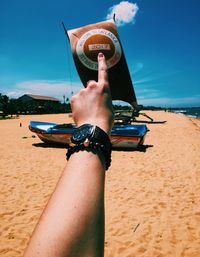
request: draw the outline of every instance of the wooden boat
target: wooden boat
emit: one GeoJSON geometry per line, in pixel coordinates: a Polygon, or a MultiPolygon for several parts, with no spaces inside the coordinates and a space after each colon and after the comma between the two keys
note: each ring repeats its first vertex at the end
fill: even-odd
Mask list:
{"type": "MultiPolygon", "coordinates": [[[[39,138],[44,142],[53,144],[57,144],[68,145],[70,141],[71,134],[77,129],[75,125],[70,123],[66,124],[60,124],[45,122],[31,121],[29,127],[32,132],[36,133],[39,138]]],[[[111,137],[111,142],[114,148],[128,148],[135,149],[139,146],[143,144],[146,134],[148,130],[147,126],[143,124],[142,125],[138,124],[137,125],[129,124],[115,124],[112,129],[110,139],[111,137]]]]}
{"type": "MultiPolygon", "coordinates": [[[[67,31],[63,23],[63,27],[70,43],[75,65],[82,81],[83,85],[87,86],[87,81],[93,79],[97,81],[98,79],[98,70],[97,57],[100,50],[105,55],[109,69],[109,81],[112,98],[114,100],[122,100],[132,105],[133,111],[130,117],[129,116],[119,115],[116,119],[110,137],[113,148],[129,148],[134,149],[143,144],[148,129],[145,124],[132,124],[132,122],[139,122],[134,118],[139,116],[139,108],[130,74],[116,27],[114,22],[115,16],[112,20],[106,21],[85,26],[67,31]]],[[[32,132],[35,132],[42,141],[50,143],[54,143],[68,145],[70,142],[70,138],[76,127],[74,124],[60,124],[43,122],[31,121],[29,127],[32,132]]],[[[145,114],[145,117],[149,118],[151,123],[154,122],[150,117],[145,114]]]]}

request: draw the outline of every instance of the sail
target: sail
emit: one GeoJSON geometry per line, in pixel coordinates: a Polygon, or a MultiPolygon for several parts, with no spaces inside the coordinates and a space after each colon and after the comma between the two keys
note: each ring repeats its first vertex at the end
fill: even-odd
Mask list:
{"type": "Polygon", "coordinates": [[[118,33],[115,24],[114,20],[109,20],[97,23],[78,28],[77,29],[69,30],[67,32],[69,38],[74,60],[78,73],[83,84],[85,86],[89,80],[98,80],[98,68],[97,57],[99,52],[102,52],[105,56],[108,67],[108,73],[110,88],[111,90],[112,100],[121,100],[130,103],[133,107],[137,107],[137,101],[133,86],[127,64],[118,33]]]}

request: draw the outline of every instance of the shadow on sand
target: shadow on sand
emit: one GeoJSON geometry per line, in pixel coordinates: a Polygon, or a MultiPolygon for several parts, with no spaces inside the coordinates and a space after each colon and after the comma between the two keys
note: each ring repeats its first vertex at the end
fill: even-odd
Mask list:
{"type": "Polygon", "coordinates": [[[136,148],[135,149],[131,148],[113,148],[113,151],[120,151],[118,152],[122,151],[133,152],[133,151],[146,152],[146,150],[149,148],[154,146],[152,145],[141,145],[136,148]]]}
{"type": "MultiPolygon", "coordinates": [[[[153,147],[153,145],[142,145],[138,146],[136,149],[128,148],[113,148],[113,151],[125,151],[129,152],[133,151],[146,152],[147,149],[151,147],[153,147]]],[[[49,148],[63,148],[67,149],[68,147],[67,145],[63,144],[59,144],[53,143],[55,144],[50,143],[46,143],[42,142],[44,143],[37,143],[31,144],[36,147],[49,148]]]]}
{"type": "Polygon", "coordinates": [[[44,142],[40,143],[37,143],[31,144],[36,147],[49,148],[62,148],[65,149],[63,148],[67,149],[67,145],[63,144],[49,143],[44,142]]]}

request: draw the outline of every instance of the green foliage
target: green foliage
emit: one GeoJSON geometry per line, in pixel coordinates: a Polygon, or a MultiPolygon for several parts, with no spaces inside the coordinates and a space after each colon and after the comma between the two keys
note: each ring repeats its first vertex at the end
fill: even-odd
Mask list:
{"type": "Polygon", "coordinates": [[[71,112],[71,108],[68,100],[67,103],[54,102],[50,101],[38,101],[32,100],[34,101],[23,102],[20,98],[18,99],[10,99],[5,95],[0,94],[0,111],[1,111],[0,115],[4,118],[9,115],[26,114],[44,114],[63,113],[67,113],[71,112]]]}
{"type": "Polygon", "coordinates": [[[2,117],[5,118],[9,113],[9,98],[5,95],[0,94],[0,109],[2,112],[2,117]]]}

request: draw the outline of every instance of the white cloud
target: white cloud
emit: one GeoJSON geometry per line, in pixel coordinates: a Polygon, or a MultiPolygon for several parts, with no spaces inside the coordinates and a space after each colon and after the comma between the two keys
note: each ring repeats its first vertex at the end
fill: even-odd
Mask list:
{"type": "Polygon", "coordinates": [[[192,96],[190,97],[174,98],[156,97],[158,98],[151,97],[153,98],[148,97],[142,98],[144,97],[138,97],[138,103],[144,105],[148,106],[149,105],[167,107],[188,107],[199,106],[200,102],[200,97],[198,96],[192,96]]]}
{"type": "Polygon", "coordinates": [[[134,20],[138,10],[139,9],[137,4],[132,2],[124,1],[120,2],[120,3],[109,8],[108,13],[106,17],[108,19],[112,19],[114,14],[115,14],[115,17],[117,26],[122,26],[128,23],[133,23],[136,21],[134,20]]]}
{"type": "Polygon", "coordinates": [[[163,94],[163,92],[157,89],[153,88],[139,88],[136,92],[138,103],[143,105],[146,106],[150,105],[154,106],[171,107],[176,107],[199,106],[200,104],[200,95],[193,95],[186,97],[165,97],[163,94]]]}
{"type": "Polygon", "coordinates": [[[23,95],[24,94],[31,94],[49,96],[55,97],[61,100],[64,94],[66,97],[70,97],[72,92],[72,90],[74,94],[78,92],[82,87],[81,84],[70,83],[65,81],[59,81],[39,80],[34,80],[32,81],[24,81],[16,84],[15,90],[7,92],[6,94],[11,98],[18,98],[18,97],[23,95]]]}
{"type": "Polygon", "coordinates": [[[155,98],[159,98],[161,96],[161,92],[159,90],[150,88],[141,88],[137,90],[138,99],[144,99],[155,98]]]}
{"type": "MultiPolygon", "coordinates": [[[[3,94],[5,94],[11,98],[17,98],[25,94],[32,94],[50,96],[58,98],[62,101],[63,99],[63,95],[70,98],[71,96],[71,91],[75,94],[84,86],[78,83],[70,83],[66,81],[32,80],[34,81],[25,81],[18,83],[13,91],[8,91],[4,90],[3,94]]],[[[138,88],[136,91],[137,98],[139,104],[148,105],[158,106],[173,107],[186,106],[184,107],[191,106],[200,106],[200,95],[195,95],[186,97],[172,98],[168,97],[164,97],[161,91],[154,88],[138,88]]]]}
{"type": "Polygon", "coordinates": [[[10,98],[17,98],[23,95],[24,94],[28,94],[28,92],[23,92],[19,90],[12,90],[14,91],[10,91],[6,93],[5,94],[10,98]]]}
{"type": "Polygon", "coordinates": [[[144,67],[143,63],[142,62],[138,62],[138,64],[137,62],[133,69],[133,72],[131,74],[135,75],[137,73],[141,71],[144,67]]]}

